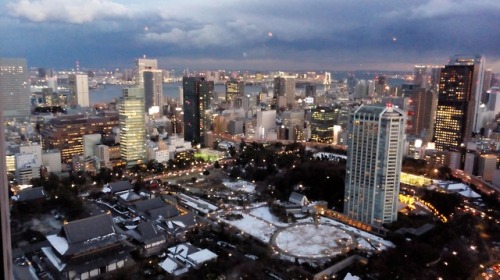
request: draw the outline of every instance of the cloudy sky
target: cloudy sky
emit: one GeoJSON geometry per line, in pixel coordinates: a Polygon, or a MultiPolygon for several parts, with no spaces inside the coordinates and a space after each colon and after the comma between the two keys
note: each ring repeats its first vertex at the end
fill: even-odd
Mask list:
{"type": "Polygon", "coordinates": [[[458,53],[477,53],[486,55],[487,65],[500,73],[500,0],[249,0],[59,0],[0,0],[0,57],[26,57],[30,66],[70,68],[79,60],[81,67],[133,67],[134,58],[145,56],[158,58],[163,68],[277,70],[408,70],[415,64],[445,64],[450,55],[458,53]]]}

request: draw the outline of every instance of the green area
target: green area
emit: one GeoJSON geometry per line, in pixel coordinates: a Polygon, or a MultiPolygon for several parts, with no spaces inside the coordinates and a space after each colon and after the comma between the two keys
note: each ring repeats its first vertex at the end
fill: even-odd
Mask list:
{"type": "Polygon", "coordinates": [[[208,154],[200,152],[196,152],[194,155],[195,160],[196,159],[200,158],[204,160],[205,161],[214,161],[218,160],[218,156],[210,154],[208,154]]]}

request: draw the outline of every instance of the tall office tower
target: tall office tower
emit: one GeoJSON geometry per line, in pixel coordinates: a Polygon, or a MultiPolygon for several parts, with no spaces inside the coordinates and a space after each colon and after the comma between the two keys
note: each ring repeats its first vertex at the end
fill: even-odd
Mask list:
{"type": "Polygon", "coordinates": [[[273,102],[277,109],[283,107],[289,106],[293,106],[295,99],[295,93],[296,81],[294,77],[286,76],[283,76],[274,78],[274,93],[273,102]],[[279,104],[279,99],[280,95],[284,97],[285,104],[279,104]]]}
{"type": "Polygon", "coordinates": [[[71,163],[73,155],[83,155],[84,150],[83,145],[83,135],[94,134],[100,134],[104,138],[112,134],[113,128],[118,126],[118,117],[116,113],[103,116],[67,115],[61,116],[52,119],[41,129],[42,147],[45,150],[53,150],[58,149],[61,153],[61,160],[65,163],[71,163]]]}
{"type": "Polygon", "coordinates": [[[463,155],[463,145],[471,140],[473,128],[475,111],[474,80],[474,65],[447,65],[441,72],[441,80],[439,85],[438,102],[436,114],[434,139],[437,151],[448,151],[462,154],[462,159],[459,161],[463,164],[464,160],[463,155]]]}
{"type": "Polygon", "coordinates": [[[388,93],[388,88],[386,82],[386,76],[380,75],[375,78],[375,93],[380,96],[385,94],[388,93]]]}
{"type": "Polygon", "coordinates": [[[404,130],[405,117],[404,112],[389,105],[387,107],[362,105],[350,115],[349,129],[347,171],[345,183],[345,191],[344,214],[353,219],[377,226],[397,220],[397,206],[399,190],[401,165],[403,156],[404,130]]]}
{"type": "Polygon", "coordinates": [[[90,107],[89,96],[88,76],[85,74],[70,74],[68,78],[71,96],[70,103],[71,107],[90,107]]]}
{"type": "Polygon", "coordinates": [[[412,134],[420,136],[424,138],[424,142],[430,142],[432,139],[434,128],[434,119],[436,114],[437,104],[437,94],[432,91],[423,89],[420,89],[411,95],[412,101],[414,107],[413,124],[412,134]]]}
{"type": "Polygon", "coordinates": [[[473,66],[472,78],[471,97],[469,101],[474,103],[473,111],[472,127],[472,131],[479,132],[482,126],[480,122],[478,122],[479,106],[481,105],[481,101],[484,100],[482,90],[483,90],[485,59],[482,55],[455,55],[450,58],[449,65],[462,66],[473,66]]]}
{"type": "Polygon", "coordinates": [[[126,161],[127,166],[143,163],[145,159],[146,148],[145,150],[146,132],[144,98],[144,88],[125,88],[123,91],[123,95],[120,100],[119,109],[120,143],[121,147],[121,155],[123,160],[126,161]]]}
{"type": "MultiPolygon", "coordinates": [[[[145,111],[147,114],[152,107],[158,107],[161,115],[163,112],[163,74],[162,70],[143,70],[143,77],[145,100],[145,111]]],[[[154,112],[155,110],[151,111],[154,112]]]]}
{"type": "Polygon", "coordinates": [[[425,89],[426,88],[428,87],[428,81],[427,66],[421,65],[415,65],[414,70],[414,79],[413,84],[419,85],[420,87],[425,89]]]}
{"type": "Polygon", "coordinates": [[[369,93],[368,95],[369,88],[368,90],[368,82],[365,80],[358,80],[354,90],[353,95],[352,97],[355,99],[360,99],[368,97],[369,93]]]}
{"type": "Polygon", "coordinates": [[[30,116],[30,99],[31,97],[27,63],[25,59],[15,58],[0,58],[0,94],[2,107],[5,118],[26,117],[30,116]]]}
{"type": "Polygon", "coordinates": [[[214,85],[214,81],[208,81],[202,77],[183,77],[183,107],[184,115],[183,119],[184,123],[184,139],[195,144],[201,143],[204,139],[204,134],[210,129],[210,118],[208,114],[210,108],[210,104],[213,97],[214,85]]]}
{"type": "Polygon", "coordinates": [[[482,92],[482,97],[481,101],[484,103],[487,103],[488,99],[487,93],[486,92],[490,89],[492,85],[493,75],[492,69],[486,69],[484,73],[483,85],[482,92]]]}
{"type": "Polygon", "coordinates": [[[244,82],[242,81],[230,81],[226,82],[226,101],[231,101],[235,99],[235,98],[243,95],[244,93],[244,82]]]}
{"type": "Polygon", "coordinates": [[[316,84],[306,84],[305,87],[305,96],[307,97],[311,97],[315,98],[316,96],[317,88],[316,84]]]}
{"type": "Polygon", "coordinates": [[[440,81],[441,69],[444,67],[440,66],[432,66],[430,70],[429,83],[429,89],[433,90],[437,92],[438,90],[439,85],[440,81]]]}
{"type": "Polygon", "coordinates": [[[145,88],[144,87],[144,79],[143,72],[146,70],[157,70],[158,68],[158,64],[156,59],[148,59],[144,57],[145,58],[139,58],[136,60],[135,79],[135,83],[137,87],[145,88]]]}
{"type": "Polygon", "coordinates": [[[311,119],[310,123],[311,127],[311,137],[313,141],[327,143],[332,143],[334,139],[334,131],[333,129],[336,124],[338,124],[339,108],[322,107],[318,107],[311,110],[311,119]]]}
{"type": "MultiPolygon", "coordinates": [[[[0,228],[1,232],[0,249],[0,279],[13,279],[12,268],[12,252],[11,245],[10,222],[10,216],[9,201],[8,188],[6,164],[5,143],[3,112],[0,109],[0,228]]],[[[0,82],[4,82],[1,79],[0,82]]]]}

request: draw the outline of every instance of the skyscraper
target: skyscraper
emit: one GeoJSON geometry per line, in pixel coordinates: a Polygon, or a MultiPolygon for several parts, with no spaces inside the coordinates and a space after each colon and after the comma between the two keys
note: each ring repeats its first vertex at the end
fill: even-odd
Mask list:
{"type": "Polygon", "coordinates": [[[0,94],[3,112],[5,118],[24,117],[28,117],[30,114],[30,87],[27,68],[27,63],[25,59],[17,58],[0,58],[0,94]]]}
{"type": "Polygon", "coordinates": [[[397,220],[397,205],[399,190],[401,165],[403,152],[405,113],[389,104],[387,107],[377,106],[361,106],[350,116],[349,129],[347,171],[345,185],[344,214],[353,219],[377,226],[397,220]]]}
{"type": "Polygon", "coordinates": [[[69,78],[69,85],[71,94],[70,105],[73,107],[79,106],[80,107],[90,107],[89,96],[88,76],[85,74],[70,74],[68,78],[69,78]]]}
{"type": "Polygon", "coordinates": [[[135,83],[137,87],[144,87],[144,79],[143,72],[146,70],[157,70],[158,68],[158,64],[156,59],[149,59],[145,57],[143,58],[139,58],[136,60],[135,79],[135,83]]]}
{"type": "Polygon", "coordinates": [[[434,129],[434,119],[436,114],[437,100],[437,94],[432,91],[423,89],[419,89],[411,95],[412,101],[414,107],[413,126],[411,133],[415,135],[421,136],[425,136],[425,142],[431,141],[434,129]]]}
{"type": "Polygon", "coordinates": [[[0,109],[0,228],[1,232],[0,249],[0,279],[12,279],[12,251],[11,246],[10,223],[9,201],[8,188],[6,164],[5,143],[3,112],[0,109]]]}
{"type": "Polygon", "coordinates": [[[293,105],[295,100],[295,92],[296,82],[294,77],[282,76],[274,78],[274,100],[273,104],[275,105],[277,109],[279,108],[293,105]],[[284,97],[285,104],[279,104],[280,95],[284,97]]]}
{"type": "Polygon", "coordinates": [[[214,81],[208,81],[202,77],[183,77],[183,107],[184,115],[183,119],[184,123],[184,140],[197,144],[201,143],[204,139],[204,134],[210,129],[210,119],[207,113],[209,111],[211,99],[213,98],[214,85],[214,81]]]}
{"type": "Polygon", "coordinates": [[[126,162],[127,166],[143,163],[145,158],[145,151],[146,129],[145,125],[144,88],[125,88],[123,91],[123,95],[120,101],[119,110],[120,142],[122,159],[126,162]]]}
{"type": "Polygon", "coordinates": [[[311,137],[313,141],[320,142],[333,143],[334,130],[333,132],[334,125],[338,124],[338,120],[339,112],[338,108],[323,107],[319,107],[311,110],[311,137]]]}
{"type": "Polygon", "coordinates": [[[144,70],[143,73],[144,90],[145,98],[145,107],[146,113],[154,106],[160,107],[158,108],[161,115],[163,111],[163,74],[162,70],[144,70]]]}
{"type": "Polygon", "coordinates": [[[240,96],[244,94],[244,85],[243,81],[230,81],[226,82],[226,101],[230,101],[234,100],[237,96],[240,96]]]}
{"type": "Polygon", "coordinates": [[[421,87],[422,88],[427,88],[428,82],[427,66],[421,65],[415,65],[414,70],[414,79],[413,84],[415,84],[421,87]]]}
{"type": "Polygon", "coordinates": [[[461,153],[463,145],[468,142],[472,135],[474,120],[475,110],[474,81],[474,65],[448,65],[441,70],[441,74],[439,86],[438,101],[435,124],[434,140],[438,151],[448,151],[461,153]]]}
{"type": "Polygon", "coordinates": [[[472,123],[472,131],[477,132],[481,129],[481,123],[478,121],[479,107],[481,104],[483,93],[484,74],[485,72],[485,60],[484,56],[478,55],[455,55],[450,58],[449,65],[464,66],[473,66],[472,80],[471,95],[471,99],[469,102],[474,101],[474,109],[472,123]]]}

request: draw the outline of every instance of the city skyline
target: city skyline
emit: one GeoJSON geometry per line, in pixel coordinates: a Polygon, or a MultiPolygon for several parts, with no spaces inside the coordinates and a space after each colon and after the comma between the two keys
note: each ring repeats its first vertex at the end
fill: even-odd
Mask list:
{"type": "Polygon", "coordinates": [[[79,60],[81,67],[127,67],[133,59],[144,55],[157,58],[161,68],[193,69],[222,68],[257,70],[297,69],[336,70],[411,70],[414,64],[445,64],[450,53],[476,53],[486,56],[486,67],[500,72],[500,57],[495,50],[500,42],[500,19],[495,16],[500,10],[500,3],[490,0],[467,2],[450,0],[362,2],[336,1],[317,1],[313,3],[291,2],[285,4],[266,1],[253,1],[249,3],[230,1],[211,3],[192,1],[188,3],[167,4],[160,1],[147,1],[143,2],[100,0],[89,1],[24,0],[20,1],[3,1],[0,5],[0,28],[5,40],[0,49],[0,57],[26,57],[30,65],[53,67],[71,67],[79,60]]]}

